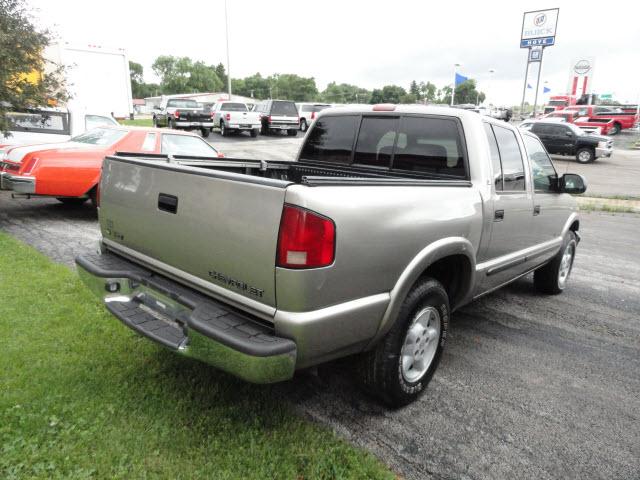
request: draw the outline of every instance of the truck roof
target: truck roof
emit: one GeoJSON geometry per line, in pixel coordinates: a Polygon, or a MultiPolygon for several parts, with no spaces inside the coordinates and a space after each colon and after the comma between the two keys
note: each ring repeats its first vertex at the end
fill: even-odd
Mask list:
{"type": "MultiPolygon", "coordinates": [[[[444,106],[423,105],[415,104],[378,104],[374,105],[358,104],[351,104],[353,105],[338,106],[328,109],[324,109],[319,113],[319,117],[332,115],[359,114],[366,113],[389,114],[401,114],[408,113],[429,115],[439,115],[455,117],[462,119],[478,119],[482,117],[488,121],[498,121],[489,117],[480,115],[474,111],[444,106]]],[[[499,121],[500,124],[506,124],[502,121],[499,121]]]]}

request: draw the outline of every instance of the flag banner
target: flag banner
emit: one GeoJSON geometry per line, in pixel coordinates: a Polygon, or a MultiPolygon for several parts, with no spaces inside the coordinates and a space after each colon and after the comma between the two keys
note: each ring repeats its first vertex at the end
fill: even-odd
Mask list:
{"type": "Polygon", "coordinates": [[[468,80],[468,77],[466,77],[457,73],[455,75],[455,86],[457,86],[464,82],[468,80]]]}
{"type": "Polygon", "coordinates": [[[543,87],[543,93],[548,93],[552,90],[551,89],[547,87],[543,87]]]}
{"type": "Polygon", "coordinates": [[[532,87],[528,82],[527,85],[527,89],[532,89],[532,87]]]}

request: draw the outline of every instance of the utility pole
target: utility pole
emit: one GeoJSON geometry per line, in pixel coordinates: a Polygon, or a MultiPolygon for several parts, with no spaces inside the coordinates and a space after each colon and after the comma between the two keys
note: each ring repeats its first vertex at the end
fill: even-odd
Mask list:
{"type": "Polygon", "coordinates": [[[227,68],[228,92],[229,100],[231,100],[232,93],[231,80],[231,76],[229,54],[229,38],[228,23],[227,4],[227,0],[224,1],[225,17],[225,22],[226,44],[227,68]]]}
{"type": "Polygon", "coordinates": [[[540,51],[540,58],[538,68],[538,73],[537,77],[535,95],[533,111],[533,116],[535,119],[537,107],[538,94],[542,67],[542,62],[544,50],[544,46],[543,46],[540,51]]]}

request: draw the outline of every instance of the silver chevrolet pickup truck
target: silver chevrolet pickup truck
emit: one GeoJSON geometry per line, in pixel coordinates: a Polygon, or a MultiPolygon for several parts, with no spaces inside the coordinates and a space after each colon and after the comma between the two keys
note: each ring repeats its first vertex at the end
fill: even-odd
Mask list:
{"type": "Polygon", "coordinates": [[[102,237],[99,253],[76,258],[81,278],[104,302],[108,310],[131,329],[183,355],[194,357],[251,382],[264,383],[289,380],[296,370],[352,355],[355,372],[365,388],[392,406],[404,405],[419,397],[435,371],[445,345],[451,311],[532,271],[538,291],[555,295],[565,289],[580,237],[576,203],[568,193],[584,193],[585,180],[577,174],[559,176],[537,136],[473,112],[439,107],[378,105],[325,109],[308,132],[295,162],[167,157],[163,161],[143,155],[117,154],[104,159],[99,214],[102,237]]]}

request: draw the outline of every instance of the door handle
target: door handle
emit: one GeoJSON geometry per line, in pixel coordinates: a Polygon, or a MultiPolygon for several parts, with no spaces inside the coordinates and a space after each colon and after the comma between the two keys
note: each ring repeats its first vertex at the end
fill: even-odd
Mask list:
{"type": "Polygon", "coordinates": [[[178,213],[177,212],[178,202],[178,197],[168,194],[160,193],[158,197],[158,203],[157,205],[159,210],[174,214],[178,213]]]}
{"type": "Polygon", "coordinates": [[[504,210],[496,210],[494,213],[494,221],[502,221],[504,218],[504,210]]]}
{"type": "Polygon", "coordinates": [[[540,205],[535,205],[533,209],[533,215],[535,216],[540,214],[541,210],[541,209],[540,205]]]}

